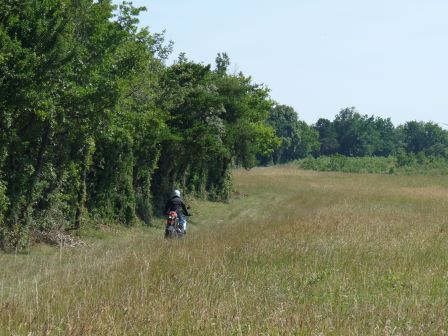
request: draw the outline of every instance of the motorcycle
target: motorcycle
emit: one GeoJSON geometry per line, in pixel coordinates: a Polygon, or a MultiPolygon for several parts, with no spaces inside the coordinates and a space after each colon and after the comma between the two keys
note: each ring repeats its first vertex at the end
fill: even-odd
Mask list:
{"type": "Polygon", "coordinates": [[[184,231],[183,233],[182,229],[179,224],[179,219],[178,214],[174,211],[170,211],[168,214],[165,227],[165,238],[182,238],[184,235],[184,231]]]}

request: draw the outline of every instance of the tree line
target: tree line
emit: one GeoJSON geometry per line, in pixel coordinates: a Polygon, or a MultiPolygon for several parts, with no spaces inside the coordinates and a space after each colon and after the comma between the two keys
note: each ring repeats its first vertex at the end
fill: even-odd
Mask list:
{"type": "Polygon", "coordinates": [[[113,221],[131,225],[137,223],[150,224],[154,215],[160,212],[164,201],[174,187],[194,196],[217,200],[228,200],[232,191],[231,168],[238,166],[248,169],[259,164],[277,164],[311,156],[316,157],[336,154],[355,157],[363,156],[418,155],[447,157],[448,134],[434,123],[411,122],[395,127],[390,120],[362,115],[353,108],[342,109],[334,120],[320,119],[312,126],[300,120],[292,107],[278,104],[272,100],[267,87],[253,82],[250,76],[227,71],[231,61],[225,53],[218,54],[214,66],[191,61],[183,54],[171,65],[166,64],[173,47],[162,35],[139,27],[138,17],[143,8],[137,8],[126,2],[116,7],[108,0],[6,0],[0,2],[0,248],[7,249],[19,248],[28,244],[32,230],[70,229],[77,230],[87,223],[98,221],[113,221]]]}
{"type": "Polygon", "coordinates": [[[232,74],[227,71],[230,61],[225,53],[217,55],[215,66],[193,62],[181,54],[176,62],[168,66],[166,61],[172,48],[162,35],[138,26],[138,15],[145,8],[137,8],[126,2],[116,7],[108,0],[8,0],[0,2],[0,248],[9,249],[27,245],[32,230],[79,229],[87,221],[99,220],[116,221],[130,225],[137,222],[149,223],[174,186],[188,193],[217,200],[227,199],[232,191],[231,167],[236,165],[249,168],[257,164],[257,156],[267,156],[278,143],[273,129],[266,122],[273,103],[265,86],[256,84],[242,73],[232,74]]]}
{"type": "Polygon", "coordinates": [[[407,157],[435,157],[448,159],[448,132],[433,122],[424,122],[410,121],[395,127],[389,118],[375,117],[361,114],[353,107],[342,109],[332,121],[328,119],[320,118],[315,124],[309,125],[299,120],[297,114],[291,106],[277,105],[271,109],[267,122],[276,130],[276,134],[281,140],[281,144],[268,157],[260,158],[263,164],[275,163],[284,163],[309,156],[316,157],[336,155],[341,155],[349,157],[382,157],[397,156],[403,159],[407,157]]]}

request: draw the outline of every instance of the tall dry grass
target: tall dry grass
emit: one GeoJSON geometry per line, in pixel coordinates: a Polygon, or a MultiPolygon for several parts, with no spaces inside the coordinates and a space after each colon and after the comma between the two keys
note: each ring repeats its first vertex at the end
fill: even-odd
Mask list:
{"type": "Polygon", "coordinates": [[[229,204],[211,203],[194,203],[196,211],[187,239],[180,241],[164,241],[161,230],[132,230],[120,235],[91,243],[89,248],[59,250],[42,247],[27,255],[0,255],[0,323],[4,335],[190,335],[194,334],[217,335],[276,335],[280,334],[313,335],[364,335],[368,334],[389,335],[442,335],[448,331],[448,180],[439,177],[417,176],[352,175],[346,174],[305,172],[291,168],[284,167],[235,172],[236,187],[242,196],[229,204]]]}

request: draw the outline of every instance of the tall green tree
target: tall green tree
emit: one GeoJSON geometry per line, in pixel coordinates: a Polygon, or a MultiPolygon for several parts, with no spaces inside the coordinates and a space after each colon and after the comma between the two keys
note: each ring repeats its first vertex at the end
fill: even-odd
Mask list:
{"type": "Polygon", "coordinates": [[[79,227],[87,205],[92,213],[128,222],[135,218],[138,203],[150,202],[148,179],[158,157],[157,148],[164,124],[164,114],[151,102],[157,94],[156,81],[168,48],[164,47],[162,37],[137,28],[137,15],[142,10],[126,3],[121,4],[118,18],[114,15],[115,8],[110,1],[71,0],[58,0],[38,1],[27,0],[4,2],[0,17],[0,88],[1,126],[0,160],[3,181],[0,185],[1,196],[4,222],[2,226],[0,240],[19,244],[18,240],[42,214],[60,213],[61,222],[79,227]],[[8,232],[13,232],[17,239],[7,238],[8,232]],[[142,188],[143,179],[148,186],[142,188]],[[146,125],[153,129],[142,129],[146,125]]]}
{"type": "Polygon", "coordinates": [[[272,162],[275,164],[283,163],[305,157],[318,150],[320,146],[318,136],[318,132],[303,121],[299,121],[297,112],[292,107],[284,105],[275,105],[270,111],[268,122],[274,129],[281,142],[271,155],[272,162]]]}
{"type": "Polygon", "coordinates": [[[63,104],[68,81],[66,76],[72,66],[74,51],[72,40],[73,27],[67,23],[69,16],[65,1],[6,1],[0,15],[0,82],[0,95],[2,139],[0,151],[5,153],[1,168],[7,188],[5,192],[9,205],[6,215],[6,226],[16,232],[20,231],[19,223],[23,223],[24,227],[29,226],[33,209],[40,200],[47,186],[46,179],[50,180],[54,171],[53,166],[49,163],[50,149],[52,145],[52,139],[57,131],[57,124],[64,116],[63,104]]]}
{"type": "Polygon", "coordinates": [[[395,152],[397,143],[395,129],[390,119],[376,118],[372,116],[362,115],[353,107],[341,110],[334,120],[332,124],[336,133],[338,145],[338,153],[349,156],[387,156],[395,152]]]}
{"type": "Polygon", "coordinates": [[[337,138],[337,134],[333,123],[329,120],[324,118],[320,118],[313,127],[319,133],[319,137],[320,147],[317,153],[319,155],[333,155],[338,151],[339,145],[337,138]]]}
{"type": "Polygon", "coordinates": [[[415,154],[422,153],[428,156],[441,156],[448,157],[448,132],[444,130],[439,126],[432,122],[424,122],[410,121],[399,127],[398,131],[404,145],[406,152],[415,154]]]}
{"type": "Polygon", "coordinates": [[[292,107],[284,105],[276,105],[271,110],[269,115],[268,122],[275,130],[277,135],[281,141],[280,145],[272,154],[272,159],[274,164],[279,164],[298,159],[300,155],[300,146],[301,142],[300,127],[298,120],[298,114],[292,107]]]}
{"type": "Polygon", "coordinates": [[[115,7],[111,1],[75,0],[4,0],[0,5],[0,245],[6,249],[26,244],[31,230],[78,229],[93,218],[129,224],[143,222],[148,224],[168,191],[175,186],[193,194],[219,200],[227,199],[231,193],[231,168],[236,165],[251,168],[256,164],[258,155],[269,155],[277,143],[274,131],[266,122],[272,104],[267,87],[253,83],[249,76],[228,73],[229,57],[224,53],[218,55],[215,69],[208,65],[191,62],[181,55],[178,62],[170,66],[164,64],[171,50],[171,43],[165,43],[163,34],[153,34],[146,28],[139,28],[138,16],[144,8],[136,8],[126,1],[115,7]]]}
{"type": "Polygon", "coordinates": [[[299,145],[298,152],[299,158],[304,158],[310,155],[315,154],[319,150],[320,146],[319,139],[319,135],[318,131],[313,128],[303,121],[299,121],[298,123],[301,140],[299,145]]]}
{"type": "Polygon", "coordinates": [[[177,63],[167,68],[161,82],[163,90],[159,104],[169,111],[169,118],[167,122],[171,134],[162,144],[162,151],[152,193],[160,197],[156,203],[160,205],[163,199],[175,185],[197,195],[207,194],[214,199],[226,199],[231,191],[231,177],[230,168],[235,164],[250,168],[256,164],[256,156],[260,153],[268,153],[274,145],[276,140],[272,129],[264,123],[271,104],[266,88],[251,83],[251,79],[241,75],[229,75],[226,70],[229,63],[227,56],[218,55],[216,69],[212,70],[210,65],[196,64],[182,56],[177,63]]]}

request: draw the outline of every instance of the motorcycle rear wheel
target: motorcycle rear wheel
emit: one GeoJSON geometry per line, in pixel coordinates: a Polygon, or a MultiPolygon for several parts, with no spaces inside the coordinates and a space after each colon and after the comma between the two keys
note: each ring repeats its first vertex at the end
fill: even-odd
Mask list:
{"type": "Polygon", "coordinates": [[[171,239],[177,238],[181,238],[185,235],[183,233],[178,231],[172,226],[168,226],[165,230],[165,238],[173,238],[171,239]]]}

